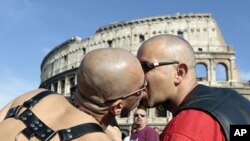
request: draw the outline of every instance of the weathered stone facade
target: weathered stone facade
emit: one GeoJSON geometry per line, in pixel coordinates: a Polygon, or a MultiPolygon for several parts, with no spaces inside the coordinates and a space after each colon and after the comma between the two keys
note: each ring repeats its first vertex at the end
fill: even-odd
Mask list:
{"type": "MultiPolygon", "coordinates": [[[[40,87],[46,88],[57,91],[58,93],[62,93],[66,96],[70,96],[70,89],[76,82],[76,71],[82,59],[87,52],[99,48],[122,48],[126,49],[136,55],[139,46],[145,40],[156,35],[168,33],[180,36],[189,41],[193,47],[195,52],[198,66],[204,69],[201,76],[196,75],[199,82],[206,85],[232,88],[240,92],[241,94],[250,99],[250,85],[241,81],[237,67],[235,63],[235,52],[230,46],[226,44],[218,26],[215,20],[213,19],[211,14],[177,14],[175,15],[170,15],[146,18],[122,22],[115,23],[105,26],[99,28],[93,36],[82,39],[79,37],[72,37],[71,39],[67,40],[56,47],[51,51],[45,57],[41,65],[41,83],[40,87]],[[224,79],[220,80],[217,79],[218,74],[217,69],[217,65],[224,67],[224,79]]],[[[149,110],[149,119],[148,121],[149,125],[158,127],[162,130],[165,125],[171,118],[171,113],[167,112],[163,106],[149,110]]],[[[132,114],[128,113],[116,118],[118,121],[124,134],[129,134],[130,125],[132,124],[133,120],[132,114]]]]}

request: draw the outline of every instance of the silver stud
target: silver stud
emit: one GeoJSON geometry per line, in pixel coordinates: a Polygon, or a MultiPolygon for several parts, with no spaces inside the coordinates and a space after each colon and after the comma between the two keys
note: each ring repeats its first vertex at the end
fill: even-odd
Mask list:
{"type": "Polygon", "coordinates": [[[23,116],[19,117],[24,121],[27,120],[27,117],[23,116]]]}
{"type": "Polygon", "coordinates": [[[37,120],[36,119],[35,124],[39,124],[39,121],[37,120]]]}
{"type": "Polygon", "coordinates": [[[32,112],[28,112],[27,115],[30,116],[32,115],[32,112]]]}
{"type": "Polygon", "coordinates": [[[73,137],[72,134],[68,134],[68,137],[71,138],[73,137]]]}
{"type": "Polygon", "coordinates": [[[30,126],[31,127],[35,127],[35,124],[31,123],[30,126]]]}

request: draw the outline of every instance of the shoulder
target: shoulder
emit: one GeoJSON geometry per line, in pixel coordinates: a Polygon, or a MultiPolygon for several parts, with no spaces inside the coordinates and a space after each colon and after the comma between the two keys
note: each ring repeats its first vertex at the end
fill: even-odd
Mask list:
{"type": "Polygon", "coordinates": [[[144,131],[147,137],[148,135],[150,138],[154,138],[155,136],[159,137],[159,135],[154,128],[147,126],[144,128],[144,131]]]}
{"type": "Polygon", "coordinates": [[[104,133],[102,132],[92,132],[94,133],[90,133],[75,139],[77,141],[85,141],[83,140],[90,141],[100,141],[98,140],[103,141],[111,141],[113,140],[104,133]]]}
{"type": "Polygon", "coordinates": [[[166,127],[164,131],[163,130],[163,135],[167,134],[169,135],[174,134],[178,134],[187,138],[194,139],[194,140],[203,137],[211,137],[213,136],[217,138],[218,134],[219,136],[223,136],[223,133],[218,122],[212,117],[208,114],[202,111],[190,109],[191,110],[184,110],[182,111],[172,119],[166,127]]]}
{"type": "Polygon", "coordinates": [[[188,109],[190,110],[184,110],[182,111],[172,119],[168,125],[170,127],[172,127],[173,131],[176,127],[179,131],[179,129],[184,129],[182,130],[193,128],[194,130],[198,128],[197,127],[201,128],[201,126],[203,127],[209,123],[217,123],[217,121],[212,117],[208,114],[202,111],[198,110],[188,109]],[[183,126],[184,125],[186,126],[183,126]]]}
{"type": "Polygon", "coordinates": [[[117,126],[108,125],[105,131],[105,133],[115,141],[117,141],[122,138],[122,134],[120,130],[117,126]]]}
{"type": "Polygon", "coordinates": [[[19,105],[21,105],[26,101],[30,99],[32,97],[43,91],[47,90],[45,89],[37,89],[21,94],[13,99],[6,105],[0,110],[0,121],[2,121],[7,113],[9,109],[10,109],[19,105]]]}
{"type": "Polygon", "coordinates": [[[155,129],[149,126],[146,126],[144,129],[149,132],[156,132],[155,129]]]}
{"type": "Polygon", "coordinates": [[[30,99],[40,93],[44,91],[46,91],[46,89],[40,88],[41,89],[37,89],[29,91],[25,93],[21,94],[13,100],[12,105],[12,107],[15,106],[23,104],[23,102],[24,102],[30,99]]]}

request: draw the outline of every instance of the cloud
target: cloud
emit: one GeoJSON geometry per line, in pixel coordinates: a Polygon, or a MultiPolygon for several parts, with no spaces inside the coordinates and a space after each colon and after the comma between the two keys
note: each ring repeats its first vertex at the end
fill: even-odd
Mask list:
{"type": "Polygon", "coordinates": [[[26,78],[18,77],[16,73],[15,75],[10,69],[6,68],[4,68],[0,70],[0,79],[1,77],[0,86],[0,108],[1,108],[13,99],[18,96],[37,87],[30,81],[24,79],[26,78]]]}

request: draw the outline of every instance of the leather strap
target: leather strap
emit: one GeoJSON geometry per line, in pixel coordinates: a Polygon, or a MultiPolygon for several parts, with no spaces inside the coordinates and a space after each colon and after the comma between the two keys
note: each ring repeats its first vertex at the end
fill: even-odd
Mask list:
{"type": "Polygon", "coordinates": [[[50,94],[55,93],[55,92],[48,90],[44,91],[43,91],[39,93],[35,96],[28,100],[23,103],[23,105],[19,105],[10,109],[7,113],[5,117],[5,119],[14,117],[17,118],[17,116],[21,109],[24,107],[31,109],[32,109],[32,107],[36,104],[43,98],[50,94]]]}
{"type": "Polygon", "coordinates": [[[63,129],[58,131],[59,136],[62,141],[68,141],[79,137],[84,135],[88,133],[97,132],[104,132],[102,128],[97,124],[93,123],[84,123],[86,124],[81,124],[67,129],[63,129]]]}
{"type": "Polygon", "coordinates": [[[43,91],[33,97],[27,101],[26,100],[23,104],[23,106],[30,109],[35,105],[42,99],[47,96],[53,93],[55,93],[55,92],[48,90],[44,91],[43,91]]]}
{"type": "MultiPolygon", "coordinates": [[[[79,137],[84,135],[88,133],[97,132],[104,132],[102,128],[97,124],[93,123],[87,123],[78,125],[70,128],[64,129],[58,130],[60,131],[55,131],[53,130],[41,121],[31,110],[39,101],[50,94],[55,93],[55,92],[47,90],[41,92],[35,96],[28,100],[23,103],[23,105],[20,105],[10,109],[7,114],[5,118],[10,118],[14,117],[20,119],[27,127],[21,131],[28,139],[30,139],[35,136],[41,140],[46,141],[48,141],[58,133],[62,141],[68,141],[79,137]],[[20,111],[23,107],[27,108],[25,111],[18,116],[18,115],[20,111]]],[[[17,138],[19,135],[18,133],[17,138]]]]}
{"type": "Polygon", "coordinates": [[[16,119],[19,112],[22,108],[22,105],[19,105],[10,109],[9,110],[6,115],[4,119],[15,117],[16,119]]]}
{"type": "Polygon", "coordinates": [[[51,139],[55,134],[56,136],[56,132],[54,131],[41,121],[30,109],[26,109],[19,117],[19,119],[23,121],[23,122],[27,127],[21,132],[29,139],[30,139],[34,136],[38,137],[40,140],[47,141],[51,139]]]}

